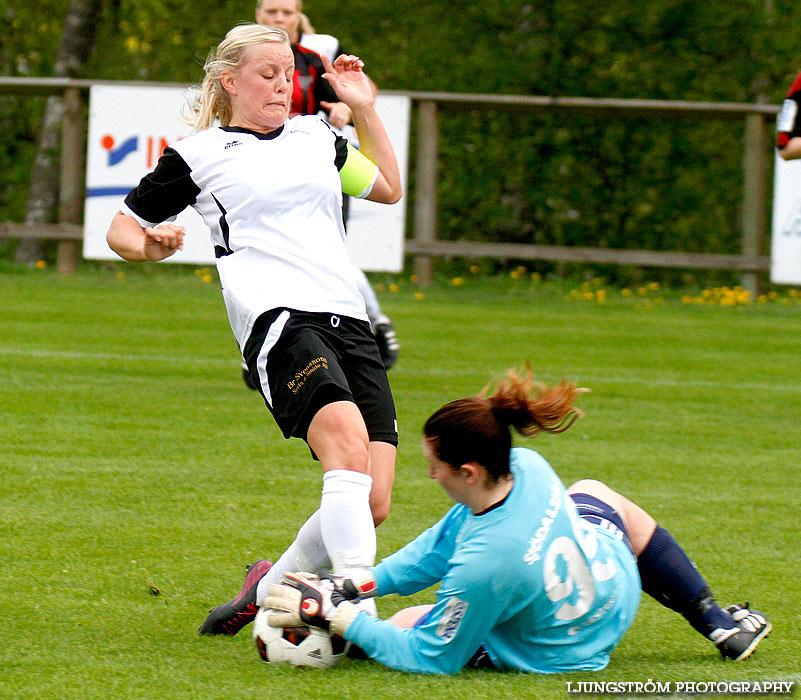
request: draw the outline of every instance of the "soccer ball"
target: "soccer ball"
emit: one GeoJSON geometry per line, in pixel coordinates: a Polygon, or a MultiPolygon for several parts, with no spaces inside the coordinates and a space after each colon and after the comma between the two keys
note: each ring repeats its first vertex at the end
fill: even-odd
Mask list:
{"type": "Polygon", "coordinates": [[[328,631],[308,626],[281,628],[271,627],[267,622],[268,609],[260,608],[254,621],[253,638],[260,656],[267,663],[288,663],[294,666],[304,666],[316,668],[330,668],[336,665],[344,658],[348,644],[343,638],[336,635],[332,636],[328,631]]]}

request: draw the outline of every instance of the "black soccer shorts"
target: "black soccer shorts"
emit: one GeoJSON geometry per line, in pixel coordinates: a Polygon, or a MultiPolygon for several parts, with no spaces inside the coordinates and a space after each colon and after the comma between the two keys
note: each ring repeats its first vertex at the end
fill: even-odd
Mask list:
{"type": "Polygon", "coordinates": [[[630,551],[634,553],[626,526],[619,512],[603,501],[594,496],[583,493],[574,493],[569,495],[576,506],[579,516],[598,527],[608,530],[627,545],[630,551]]]}
{"type": "Polygon", "coordinates": [[[316,313],[281,308],[268,311],[258,318],[245,345],[243,355],[252,379],[259,389],[284,436],[305,439],[311,420],[320,408],[335,401],[349,400],[357,405],[364,419],[370,440],[386,442],[396,446],[398,442],[396,412],[386,372],[369,325],[366,321],[328,313],[316,313]]]}

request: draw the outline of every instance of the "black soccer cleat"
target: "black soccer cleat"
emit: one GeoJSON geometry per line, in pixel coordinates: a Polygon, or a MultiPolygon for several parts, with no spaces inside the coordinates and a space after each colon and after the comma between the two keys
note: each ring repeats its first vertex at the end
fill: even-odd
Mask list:
{"type": "Polygon", "coordinates": [[[245,580],[241,590],[237,597],[230,601],[212,609],[204,622],[198,630],[201,635],[235,635],[245,626],[253,621],[258,610],[256,603],[256,594],[259,581],[272,568],[272,562],[265,560],[260,560],[247,567],[245,580]]]}
{"type": "Polygon", "coordinates": [[[386,321],[375,325],[374,334],[380,353],[381,358],[386,370],[388,370],[397,362],[400,346],[394,328],[388,318],[386,321]]]}
{"type": "Polygon", "coordinates": [[[730,659],[736,662],[749,658],[763,638],[767,636],[772,630],[772,625],[765,615],[761,611],[749,609],[749,603],[728,605],[723,611],[731,615],[737,627],[734,631],[730,630],[719,630],[721,633],[714,641],[724,659],[730,659]]]}

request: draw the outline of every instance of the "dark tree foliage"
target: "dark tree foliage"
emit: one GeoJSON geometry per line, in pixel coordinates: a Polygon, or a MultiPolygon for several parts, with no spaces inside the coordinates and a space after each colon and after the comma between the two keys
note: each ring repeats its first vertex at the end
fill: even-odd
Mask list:
{"type": "MultiPolygon", "coordinates": [[[[58,157],[61,125],[64,111],[64,101],[59,95],[47,97],[43,118],[40,125],[35,156],[31,170],[26,209],[25,223],[48,223],[54,219],[57,207],[59,182],[58,173],[58,157]]],[[[78,77],[82,68],[94,49],[100,4],[100,0],[70,0],[60,37],[53,70],[56,77],[78,77]]],[[[20,242],[15,252],[15,261],[33,263],[45,254],[46,242],[34,239],[25,239],[20,242]]]]}
{"type": "MultiPolygon", "coordinates": [[[[319,32],[335,34],[350,51],[361,54],[379,88],[395,90],[779,103],[801,65],[794,28],[801,25],[801,5],[785,0],[732,0],[726,3],[698,3],[691,0],[656,0],[646,4],[617,0],[591,4],[583,0],[500,0],[398,3],[394,0],[307,0],[304,8],[319,32]]],[[[636,115],[614,118],[583,115],[447,109],[441,108],[439,235],[444,238],[715,252],[737,252],[742,191],[742,124],[738,121],[674,121],[636,115]]],[[[255,1],[103,0],[96,50],[82,71],[85,77],[197,82],[205,55],[233,24],[252,20],[255,1]]],[[[67,0],[36,1],[4,13],[12,35],[0,47],[0,68],[9,75],[51,75],[67,0]]],[[[0,208],[0,218],[18,218],[38,113],[30,101],[0,100],[0,208]]]]}

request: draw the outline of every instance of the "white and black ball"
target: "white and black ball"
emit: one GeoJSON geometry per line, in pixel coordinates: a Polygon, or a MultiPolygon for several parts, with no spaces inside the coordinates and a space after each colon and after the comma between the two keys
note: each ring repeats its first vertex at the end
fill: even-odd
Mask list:
{"type": "Polygon", "coordinates": [[[319,668],[323,669],[335,666],[345,657],[348,644],[342,637],[331,635],[328,631],[307,626],[283,628],[271,627],[267,622],[268,609],[262,608],[257,613],[253,626],[253,638],[260,657],[267,663],[288,663],[294,666],[319,668]]]}

